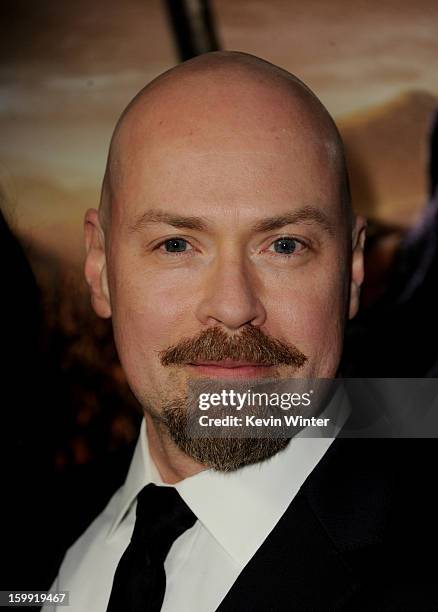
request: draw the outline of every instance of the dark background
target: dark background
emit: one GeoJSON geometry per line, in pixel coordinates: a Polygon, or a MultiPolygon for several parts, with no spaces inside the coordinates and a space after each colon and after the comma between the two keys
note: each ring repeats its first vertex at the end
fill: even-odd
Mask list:
{"type": "Polygon", "coordinates": [[[124,452],[137,433],[141,413],[128,388],[113,345],[110,322],[97,319],[91,309],[83,276],[82,219],[86,208],[97,206],[109,139],[117,117],[134,94],[153,77],[191,55],[217,48],[236,49],[259,55],[299,75],[315,92],[337,120],[346,146],[355,209],[370,218],[362,310],[348,331],[342,372],[351,376],[437,376],[437,211],[438,137],[434,130],[438,100],[438,5],[433,1],[363,1],[357,2],[312,0],[302,3],[273,0],[267,2],[222,0],[192,3],[198,10],[191,13],[186,2],[153,0],[39,1],[3,1],[0,37],[0,172],[3,330],[2,461],[5,558],[8,566],[3,588],[44,588],[60,554],[85,519],[80,516],[83,499],[96,484],[88,475],[109,451],[124,452]]]}

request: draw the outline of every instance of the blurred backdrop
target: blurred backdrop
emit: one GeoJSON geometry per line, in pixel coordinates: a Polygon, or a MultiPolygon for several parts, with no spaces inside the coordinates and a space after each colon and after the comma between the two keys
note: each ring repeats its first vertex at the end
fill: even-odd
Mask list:
{"type": "MultiPolygon", "coordinates": [[[[313,89],[337,121],[346,145],[355,209],[371,219],[363,311],[349,341],[347,371],[364,375],[389,375],[383,365],[391,362],[389,354],[377,347],[375,340],[400,355],[396,342],[402,327],[404,348],[413,314],[398,307],[423,287],[434,265],[436,218],[433,200],[435,189],[432,129],[438,104],[438,5],[435,0],[357,0],[312,0],[297,2],[290,0],[180,0],[86,0],[3,0],[0,42],[0,184],[5,237],[4,276],[6,352],[11,356],[5,386],[11,391],[16,409],[9,416],[8,441],[26,446],[43,442],[55,470],[61,471],[123,445],[135,437],[139,418],[137,407],[125,383],[112,342],[110,324],[92,314],[82,275],[82,222],[85,209],[97,206],[110,136],[119,114],[136,92],[150,80],[188,56],[210,48],[236,49],[258,55],[295,73],[313,89]],[[402,318],[384,344],[395,305],[402,318]],[[374,367],[367,369],[370,353],[374,367]]],[[[433,355],[428,355],[418,375],[425,375],[433,365],[433,355]]],[[[407,375],[395,366],[395,375],[407,375]]]]}
{"type": "Polygon", "coordinates": [[[158,74],[186,58],[211,49],[235,49],[258,55],[295,73],[311,87],[336,119],[345,142],[355,210],[369,217],[365,283],[360,314],[348,327],[341,373],[345,376],[409,377],[438,376],[438,289],[438,121],[438,5],[436,0],[306,0],[123,0],[2,0],[0,12],[0,205],[3,375],[2,380],[0,437],[2,554],[6,564],[0,580],[2,589],[48,589],[65,551],[103,507],[116,487],[123,482],[132,441],[136,438],[141,415],[118,362],[109,321],[99,320],[91,310],[83,274],[82,222],[85,209],[97,206],[108,146],[115,121],[134,94],[158,74]]]}

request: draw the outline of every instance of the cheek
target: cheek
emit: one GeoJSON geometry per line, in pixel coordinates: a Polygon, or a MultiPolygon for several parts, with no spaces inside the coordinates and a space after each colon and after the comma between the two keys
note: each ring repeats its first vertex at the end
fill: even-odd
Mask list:
{"type": "Polygon", "coordinates": [[[121,266],[112,273],[110,287],[113,316],[114,335],[120,359],[129,379],[138,380],[140,376],[151,378],[158,374],[160,366],[157,353],[166,348],[181,338],[187,325],[187,314],[193,311],[193,291],[190,291],[190,284],[172,276],[143,271],[136,263],[121,266]]]}
{"type": "Polygon", "coordinates": [[[296,284],[294,288],[287,289],[287,285],[283,285],[282,299],[272,302],[270,321],[272,329],[271,333],[297,346],[308,358],[307,373],[312,370],[314,376],[331,377],[335,373],[340,359],[342,348],[345,317],[345,292],[342,274],[333,274],[327,275],[309,274],[296,284]]]}

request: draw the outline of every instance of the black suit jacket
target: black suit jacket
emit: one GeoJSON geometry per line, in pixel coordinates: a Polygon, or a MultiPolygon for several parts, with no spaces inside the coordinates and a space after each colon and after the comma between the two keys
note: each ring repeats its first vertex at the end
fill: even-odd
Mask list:
{"type": "MultiPolygon", "coordinates": [[[[436,484],[436,442],[432,440],[368,440],[337,439],[308,478],[274,529],[244,569],[218,608],[218,612],[344,611],[419,611],[438,610],[437,564],[435,555],[438,550],[436,519],[438,515],[434,491],[436,484]]],[[[112,494],[122,483],[129,464],[132,448],[128,448],[110,460],[78,473],[68,482],[65,507],[74,509],[74,516],[66,510],[66,520],[58,540],[70,545],[105,505],[112,494]],[[89,502],[78,514],[78,497],[89,502]]],[[[62,559],[58,553],[57,564],[62,559]]]]}
{"type": "Polygon", "coordinates": [[[277,525],[245,568],[218,608],[219,612],[341,610],[349,611],[438,610],[437,564],[434,560],[437,550],[436,501],[433,493],[435,486],[436,443],[432,440],[365,440],[337,439],[307,480],[277,525]]]}

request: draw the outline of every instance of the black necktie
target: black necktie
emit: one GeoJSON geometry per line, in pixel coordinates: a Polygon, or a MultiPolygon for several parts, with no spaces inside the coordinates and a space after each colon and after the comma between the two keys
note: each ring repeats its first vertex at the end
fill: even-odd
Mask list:
{"type": "Polygon", "coordinates": [[[150,484],[142,489],[137,498],[136,522],[130,543],[119,561],[115,574],[107,612],[160,612],[163,601],[166,585],[164,562],[173,542],[185,531],[195,523],[196,517],[182,499],[176,489],[150,484]]]}

